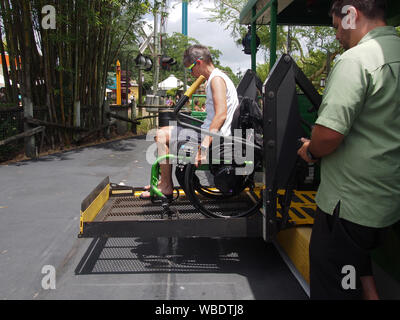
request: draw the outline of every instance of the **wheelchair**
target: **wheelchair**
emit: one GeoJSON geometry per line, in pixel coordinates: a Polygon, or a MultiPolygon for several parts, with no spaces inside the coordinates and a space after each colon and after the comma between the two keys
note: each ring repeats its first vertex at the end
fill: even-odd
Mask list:
{"type": "MultiPolygon", "coordinates": [[[[199,139],[187,139],[177,142],[176,154],[170,154],[165,157],[177,159],[175,175],[189,202],[208,218],[235,218],[249,216],[259,211],[262,205],[261,181],[257,181],[257,172],[262,172],[263,167],[262,150],[263,143],[262,130],[262,107],[257,99],[262,91],[262,83],[252,70],[248,70],[238,86],[237,90],[239,101],[239,105],[234,114],[231,129],[232,136],[226,137],[200,128],[203,121],[179,112],[185,102],[178,103],[174,110],[177,122],[180,126],[194,131],[199,135],[209,135],[213,137],[213,142],[209,149],[208,163],[196,167],[193,160],[197,153],[199,139]]],[[[156,162],[152,169],[151,189],[155,190],[157,194],[163,196],[157,190],[159,166],[156,162]]],[[[172,213],[165,198],[162,204],[168,213],[172,213]]]]}

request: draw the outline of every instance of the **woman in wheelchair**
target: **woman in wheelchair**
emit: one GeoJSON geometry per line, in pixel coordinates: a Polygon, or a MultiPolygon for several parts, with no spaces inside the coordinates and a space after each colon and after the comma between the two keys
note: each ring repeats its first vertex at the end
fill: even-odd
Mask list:
{"type": "MultiPolygon", "coordinates": [[[[192,45],[184,53],[183,62],[184,66],[190,71],[192,76],[196,78],[202,75],[207,79],[206,90],[206,108],[207,116],[201,127],[214,133],[218,133],[224,136],[231,136],[231,125],[234,113],[239,105],[237,91],[231,79],[224,73],[214,66],[210,52],[208,48],[202,45],[192,45]]],[[[170,154],[170,147],[182,134],[183,128],[179,126],[167,126],[161,128],[157,131],[155,139],[157,143],[158,151],[159,156],[170,154]]],[[[167,159],[160,163],[161,176],[158,187],[161,192],[169,199],[172,199],[173,189],[172,166],[167,159]]],[[[201,164],[206,162],[208,150],[212,142],[212,137],[207,135],[198,137],[199,145],[194,165],[197,167],[201,164]]],[[[150,199],[150,192],[146,191],[141,194],[141,199],[150,199]]]]}

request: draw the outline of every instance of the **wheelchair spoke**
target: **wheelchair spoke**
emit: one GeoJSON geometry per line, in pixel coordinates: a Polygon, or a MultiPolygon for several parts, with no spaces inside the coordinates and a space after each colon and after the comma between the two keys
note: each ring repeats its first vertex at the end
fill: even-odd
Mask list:
{"type": "Polygon", "coordinates": [[[185,183],[187,190],[187,195],[192,204],[202,213],[208,217],[227,218],[241,217],[250,215],[256,212],[261,207],[262,203],[261,193],[257,194],[254,190],[254,181],[249,179],[247,188],[244,185],[242,191],[237,194],[225,194],[213,186],[213,177],[211,173],[207,171],[196,170],[195,165],[188,165],[185,175],[185,183]]]}

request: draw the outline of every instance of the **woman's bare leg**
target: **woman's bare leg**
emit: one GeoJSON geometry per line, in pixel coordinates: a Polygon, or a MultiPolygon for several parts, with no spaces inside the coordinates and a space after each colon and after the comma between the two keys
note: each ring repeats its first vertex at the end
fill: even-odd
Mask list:
{"type": "MultiPolygon", "coordinates": [[[[160,167],[161,175],[160,180],[158,184],[158,187],[161,192],[166,195],[171,195],[173,192],[172,167],[172,166],[167,158],[160,163],[160,167]]],[[[163,127],[158,130],[155,139],[157,143],[158,153],[158,157],[169,154],[169,147],[170,137],[172,133],[173,127],[167,126],[169,127],[163,127]]],[[[142,193],[142,197],[149,197],[151,193],[147,192],[142,193]]]]}

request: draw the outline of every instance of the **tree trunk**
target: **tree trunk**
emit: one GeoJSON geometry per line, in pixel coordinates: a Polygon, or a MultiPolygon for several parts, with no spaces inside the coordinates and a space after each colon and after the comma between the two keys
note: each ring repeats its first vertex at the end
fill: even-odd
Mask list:
{"type": "Polygon", "coordinates": [[[3,19],[4,28],[8,50],[10,66],[10,75],[12,82],[12,91],[11,102],[18,102],[18,74],[20,67],[20,59],[17,60],[17,54],[16,50],[17,46],[17,31],[11,27],[13,24],[13,18],[12,13],[10,9],[10,5],[8,0],[0,0],[0,6],[1,10],[3,19]]]}
{"type": "Polygon", "coordinates": [[[79,64],[80,58],[79,60],[80,26],[79,22],[80,18],[80,13],[79,2],[75,0],[75,46],[74,51],[75,49],[74,80],[74,126],[81,126],[80,116],[81,118],[80,106],[79,91],[79,87],[80,71],[79,64]]]}
{"type": "MultiPolygon", "coordinates": [[[[6,61],[6,57],[4,47],[3,42],[0,38],[0,51],[1,55],[2,65],[3,72],[5,85],[6,91],[6,101],[8,102],[12,100],[12,89],[10,84],[10,80],[7,63],[6,61]]],[[[2,33],[2,29],[0,24],[0,36],[2,33]]],[[[12,61],[9,55],[9,61],[11,65],[12,61]]]]}
{"type": "MultiPolygon", "coordinates": [[[[31,58],[30,54],[32,41],[30,35],[31,24],[30,13],[30,5],[28,2],[22,1],[23,21],[23,40],[24,50],[21,51],[25,53],[23,57],[24,64],[23,65],[23,71],[24,77],[23,86],[21,86],[21,92],[23,97],[24,117],[33,117],[32,91],[31,82],[31,58]]],[[[35,140],[35,136],[30,136],[32,137],[25,138],[25,155],[31,158],[36,158],[35,140]]],[[[25,131],[29,131],[31,129],[27,123],[24,126],[25,131]]]]}

